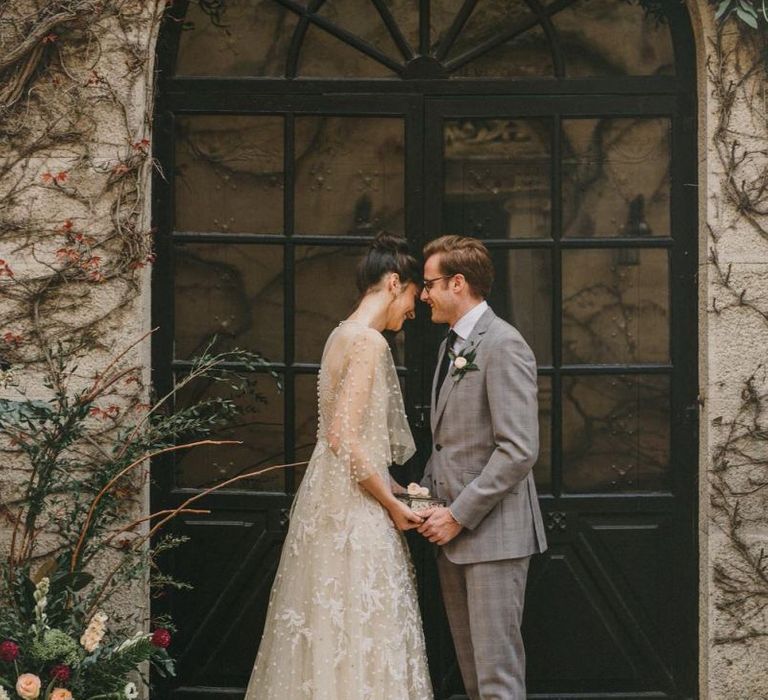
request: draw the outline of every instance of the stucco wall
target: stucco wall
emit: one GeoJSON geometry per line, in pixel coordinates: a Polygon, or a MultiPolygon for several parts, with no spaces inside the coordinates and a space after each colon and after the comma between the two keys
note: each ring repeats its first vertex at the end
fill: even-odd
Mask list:
{"type": "MultiPolygon", "coordinates": [[[[115,357],[150,330],[150,268],[142,265],[149,252],[151,162],[143,139],[150,138],[154,53],[162,3],[129,0],[121,3],[102,3],[99,10],[82,3],[81,13],[68,15],[70,22],[45,36],[42,59],[13,104],[6,104],[7,93],[3,93],[3,168],[0,177],[0,255],[12,272],[0,278],[0,354],[12,369],[0,378],[0,398],[16,399],[23,392],[31,399],[46,399],[52,394],[42,381],[61,341],[66,349],[78,337],[88,337],[84,347],[71,354],[70,363],[78,366],[69,386],[72,393],[83,389],[115,357]],[[66,248],[80,256],[83,268],[65,271],[66,248]]],[[[5,58],[41,25],[34,19],[36,2],[4,9],[0,53],[5,58]]],[[[123,386],[115,404],[128,405],[136,391],[146,401],[150,379],[150,342],[145,340],[128,351],[119,366],[136,368],[142,380],[123,386]]],[[[116,594],[107,610],[112,618],[128,617],[148,627],[149,602],[146,582],[116,594]]],[[[5,452],[0,481],[0,502],[13,503],[29,475],[27,460],[5,452]]],[[[146,514],[150,508],[146,480],[137,475],[140,491],[125,498],[125,522],[146,514]]],[[[53,538],[40,536],[35,554],[39,564],[58,543],[53,538]]],[[[9,552],[12,529],[5,516],[0,531],[0,552],[9,552]]],[[[119,554],[103,556],[94,569],[97,577],[112,569],[119,554]]],[[[20,77],[11,70],[6,78],[20,77]]],[[[1,447],[9,448],[5,435],[1,447]]]]}
{"type": "MultiPolygon", "coordinates": [[[[754,226],[740,213],[725,189],[729,168],[724,166],[718,153],[719,119],[723,106],[715,69],[726,53],[728,79],[739,79],[754,58],[733,21],[724,27],[720,50],[711,6],[691,0],[688,5],[696,38],[699,106],[699,349],[700,396],[701,400],[699,477],[700,669],[700,697],[737,700],[768,697],[768,642],[759,635],[745,641],[735,641],[733,619],[721,609],[733,598],[725,598],[715,577],[715,566],[736,572],[745,564],[736,550],[721,513],[712,507],[713,481],[712,468],[732,427],[731,422],[745,402],[744,383],[766,359],[768,344],[768,325],[757,311],[734,303],[734,294],[722,286],[722,277],[712,258],[716,254],[720,271],[730,272],[729,284],[763,309],[768,295],[768,241],[756,229],[767,224],[766,217],[758,217],[754,226]],[[732,53],[741,43],[741,50],[732,53]]],[[[738,151],[745,148],[764,149],[766,132],[765,105],[759,101],[765,87],[765,68],[764,64],[738,93],[727,125],[727,143],[736,143],[738,151]]],[[[758,549],[768,543],[768,524],[763,497],[758,493],[742,500],[744,514],[757,520],[742,526],[746,542],[758,549]]],[[[768,163],[766,153],[753,152],[746,158],[737,178],[756,179],[768,163]]],[[[766,376],[758,370],[755,386],[758,392],[765,392],[766,376]]],[[[730,482],[749,488],[745,471],[730,482]]],[[[764,469],[749,470],[753,479],[762,480],[764,469]]],[[[764,631],[766,619],[758,617],[754,625],[764,631]]]]}

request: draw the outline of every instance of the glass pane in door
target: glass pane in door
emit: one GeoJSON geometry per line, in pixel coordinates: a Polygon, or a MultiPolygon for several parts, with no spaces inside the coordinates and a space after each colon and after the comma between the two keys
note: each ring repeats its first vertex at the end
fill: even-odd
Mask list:
{"type": "Polygon", "coordinates": [[[215,336],[214,350],[243,349],[262,354],[268,361],[281,362],[283,357],[283,317],[284,313],[283,268],[283,246],[244,244],[177,243],[174,250],[174,328],[175,358],[184,359],[200,354],[215,336]]]}
{"type": "Polygon", "coordinates": [[[670,298],[669,293],[669,258],[667,249],[613,248],[609,249],[569,250],[563,252],[562,308],[563,320],[563,361],[568,364],[666,363],[669,359],[670,298]]]}
{"type": "Polygon", "coordinates": [[[283,229],[283,117],[271,116],[200,115],[177,117],[176,124],[174,199],[175,230],[188,232],[257,233],[281,234],[283,229]]]}
{"type": "Polygon", "coordinates": [[[626,376],[592,376],[564,377],[563,382],[563,479],[565,491],[575,493],[606,493],[669,490],[670,437],[669,376],[631,375],[626,376]]]}
{"type": "Polygon", "coordinates": [[[296,117],[296,143],[295,233],[311,235],[373,235],[382,229],[404,234],[404,162],[405,140],[403,121],[397,118],[323,116],[296,117]]]}
{"type": "Polygon", "coordinates": [[[563,173],[563,232],[565,236],[584,237],[646,237],[670,235],[670,168],[671,124],[668,118],[632,118],[564,119],[562,123],[563,173]]]}
{"type": "Polygon", "coordinates": [[[468,118],[448,120],[444,122],[444,147],[445,169],[443,223],[444,232],[489,239],[550,237],[551,185],[551,119],[508,119],[468,118]]]}

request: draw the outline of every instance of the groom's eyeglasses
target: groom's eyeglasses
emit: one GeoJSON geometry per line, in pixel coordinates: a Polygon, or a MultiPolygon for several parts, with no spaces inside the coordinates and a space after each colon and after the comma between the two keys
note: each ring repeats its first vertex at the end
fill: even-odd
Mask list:
{"type": "Polygon", "coordinates": [[[431,289],[435,282],[445,279],[450,279],[456,275],[452,274],[450,275],[445,275],[437,277],[430,279],[423,279],[422,282],[424,290],[429,293],[431,289]]]}

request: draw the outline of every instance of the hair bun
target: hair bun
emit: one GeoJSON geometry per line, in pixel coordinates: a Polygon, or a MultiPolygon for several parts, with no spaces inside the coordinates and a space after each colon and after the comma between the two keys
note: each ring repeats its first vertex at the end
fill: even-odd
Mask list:
{"type": "Polygon", "coordinates": [[[371,249],[385,253],[409,255],[409,248],[407,240],[401,236],[384,231],[381,231],[374,239],[371,244],[371,249]]]}
{"type": "Polygon", "coordinates": [[[394,272],[398,274],[401,281],[404,285],[410,282],[418,283],[421,278],[421,269],[415,258],[410,254],[407,240],[401,236],[384,231],[380,231],[371,242],[367,252],[358,265],[357,274],[357,286],[361,294],[365,294],[379,283],[384,275],[394,272]]]}

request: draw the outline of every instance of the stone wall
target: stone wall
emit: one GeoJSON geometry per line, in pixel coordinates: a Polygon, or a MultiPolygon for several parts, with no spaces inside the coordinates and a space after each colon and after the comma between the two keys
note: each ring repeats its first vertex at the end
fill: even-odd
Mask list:
{"type": "MultiPolygon", "coordinates": [[[[0,91],[0,256],[4,273],[0,275],[0,356],[10,369],[1,373],[0,397],[13,400],[23,394],[37,400],[52,396],[44,380],[55,375],[58,356],[77,368],[69,382],[70,392],[81,390],[119,353],[128,350],[118,366],[135,368],[136,381],[120,385],[112,398],[120,412],[147,400],[150,377],[150,340],[137,343],[150,328],[151,213],[150,209],[152,96],[155,44],[164,3],[140,1],[41,3],[29,0],[0,11],[0,53],[5,87],[0,91]]],[[[3,435],[4,460],[0,481],[0,500],[9,505],[22,494],[20,487],[29,476],[28,465],[3,435]]],[[[149,603],[146,582],[116,595],[108,612],[148,626],[149,603]]],[[[123,505],[126,523],[149,512],[146,474],[137,476],[133,492],[127,494],[123,505]]],[[[34,553],[41,564],[59,543],[55,537],[40,536],[34,553]]],[[[4,518],[0,533],[0,551],[9,552],[11,533],[10,517],[4,518]]],[[[98,563],[96,575],[111,570],[120,555],[115,552],[98,563]]]]}
{"type": "Polygon", "coordinates": [[[697,39],[699,93],[700,163],[699,329],[701,418],[700,423],[700,697],[738,699],[767,697],[768,687],[764,670],[768,661],[767,620],[762,608],[766,601],[766,580],[759,560],[768,538],[764,484],[766,475],[766,435],[763,413],[768,384],[764,366],[768,344],[768,242],[765,203],[760,190],[768,160],[766,145],[766,67],[758,55],[754,35],[747,40],[734,22],[726,24],[719,38],[710,9],[698,2],[688,2],[697,39]]]}

